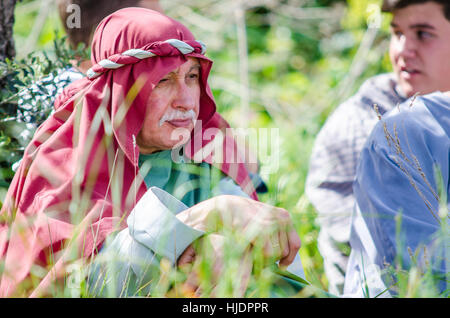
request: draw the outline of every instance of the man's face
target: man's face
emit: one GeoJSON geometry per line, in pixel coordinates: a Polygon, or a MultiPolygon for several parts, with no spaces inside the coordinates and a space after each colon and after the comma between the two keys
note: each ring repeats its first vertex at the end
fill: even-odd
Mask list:
{"type": "Polygon", "coordinates": [[[422,4],[416,4],[400,9],[394,11],[391,26],[390,56],[394,71],[397,76],[400,86],[405,94],[409,97],[416,93],[425,94],[439,90],[444,91],[450,90],[450,22],[445,18],[442,6],[434,2],[429,2],[422,4]]]}
{"type": "Polygon", "coordinates": [[[137,137],[137,143],[140,148],[140,152],[144,154],[149,154],[157,151],[170,149],[179,143],[179,139],[173,137],[180,135],[177,133],[173,134],[176,129],[183,128],[185,133],[193,131],[195,120],[198,118],[200,98],[200,64],[196,58],[188,58],[188,61],[175,70],[167,74],[163,78],[153,90],[149,98],[143,126],[137,137]]]}

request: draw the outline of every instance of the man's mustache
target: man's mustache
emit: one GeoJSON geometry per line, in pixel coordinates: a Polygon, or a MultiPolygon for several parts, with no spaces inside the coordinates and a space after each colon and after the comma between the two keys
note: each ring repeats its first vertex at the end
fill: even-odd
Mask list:
{"type": "Polygon", "coordinates": [[[196,119],[196,113],[192,110],[185,111],[175,110],[171,110],[163,115],[159,122],[159,126],[161,126],[167,121],[178,120],[182,120],[191,119],[194,123],[196,119]]]}

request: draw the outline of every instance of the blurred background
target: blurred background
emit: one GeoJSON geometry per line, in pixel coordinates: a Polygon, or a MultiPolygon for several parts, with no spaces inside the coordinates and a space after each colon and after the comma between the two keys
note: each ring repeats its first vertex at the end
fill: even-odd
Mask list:
{"type": "MultiPolygon", "coordinates": [[[[302,240],[301,256],[307,279],[317,286],[327,289],[327,282],[323,269],[322,259],[317,249],[317,236],[319,228],[316,221],[316,213],[304,194],[304,185],[308,169],[310,154],[315,137],[326,119],[336,106],[354,93],[366,78],[391,69],[387,54],[389,22],[386,16],[380,13],[380,0],[189,0],[159,0],[166,14],[186,24],[197,38],[207,44],[207,54],[214,62],[210,81],[219,111],[233,127],[256,128],[266,127],[278,129],[280,147],[254,151],[269,151],[273,160],[261,160],[262,171],[272,171],[261,175],[268,187],[268,192],[260,196],[261,201],[286,208],[291,213],[302,240]],[[277,170],[263,168],[274,163],[277,159],[277,170]]],[[[17,60],[22,59],[30,60],[31,55],[35,56],[33,68],[36,77],[44,77],[52,69],[47,63],[61,60],[54,43],[65,36],[55,0],[22,0],[15,5],[15,19],[13,35],[17,60]],[[43,56],[45,63],[40,63],[39,56],[43,56]]],[[[0,131],[0,200],[2,202],[13,173],[11,167],[16,149],[11,147],[13,136],[5,131],[0,131]]],[[[6,118],[6,112],[0,113],[0,121],[6,118]]]]}

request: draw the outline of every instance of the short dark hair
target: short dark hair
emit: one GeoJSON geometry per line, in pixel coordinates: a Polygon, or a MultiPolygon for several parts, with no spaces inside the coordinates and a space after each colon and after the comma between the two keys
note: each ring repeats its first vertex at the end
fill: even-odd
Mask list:
{"type": "Polygon", "coordinates": [[[444,17],[445,15],[446,19],[450,21],[450,1],[448,0],[383,0],[382,9],[383,12],[391,12],[397,9],[401,9],[411,5],[417,4],[421,4],[429,2],[434,2],[438,4],[442,5],[443,9],[444,17]]]}
{"type": "Polygon", "coordinates": [[[116,11],[123,8],[128,7],[138,6],[139,0],[58,0],[58,9],[60,18],[68,37],[68,41],[72,48],[76,48],[79,43],[84,43],[85,47],[89,47],[91,38],[97,26],[103,18],[116,11]],[[80,28],[69,28],[67,24],[67,19],[72,13],[67,11],[68,6],[73,4],[78,5],[80,9],[80,28]]]}

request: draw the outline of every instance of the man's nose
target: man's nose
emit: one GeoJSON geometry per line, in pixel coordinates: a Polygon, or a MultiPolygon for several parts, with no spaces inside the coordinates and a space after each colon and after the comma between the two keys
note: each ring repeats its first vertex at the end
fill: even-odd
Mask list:
{"type": "Polygon", "coordinates": [[[397,42],[397,49],[398,55],[404,58],[413,58],[416,56],[417,50],[417,44],[416,40],[410,37],[411,36],[402,35],[398,41],[397,42]]]}
{"type": "Polygon", "coordinates": [[[194,87],[188,85],[183,81],[178,81],[177,83],[176,90],[172,105],[175,108],[179,108],[185,110],[187,110],[194,109],[197,103],[196,98],[198,98],[194,87]]]}

